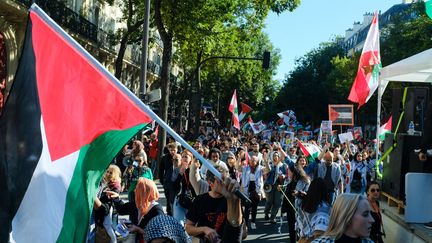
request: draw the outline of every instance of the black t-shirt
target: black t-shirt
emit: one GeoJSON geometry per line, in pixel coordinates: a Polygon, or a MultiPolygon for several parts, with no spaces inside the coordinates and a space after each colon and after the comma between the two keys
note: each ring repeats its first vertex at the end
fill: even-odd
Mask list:
{"type": "Polygon", "coordinates": [[[186,218],[191,221],[195,223],[197,227],[206,226],[210,228],[215,229],[219,236],[223,236],[223,233],[226,222],[227,202],[224,197],[216,198],[211,197],[208,192],[197,196],[194,200],[192,205],[187,213],[186,218]]]}
{"type": "Polygon", "coordinates": [[[362,239],[360,238],[353,238],[348,236],[344,234],[339,239],[334,242],[337,243],[361,243],[362,241],[362,239]]]}

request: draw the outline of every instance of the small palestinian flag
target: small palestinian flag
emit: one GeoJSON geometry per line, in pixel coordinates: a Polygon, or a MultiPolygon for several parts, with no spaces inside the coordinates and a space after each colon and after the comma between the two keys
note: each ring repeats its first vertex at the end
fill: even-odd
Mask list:
{"type": "Polygon", "coordinates": [[[150,118],[132,98],[133,94],[116,79],[45,14],[37,5],[33,4],[30,10],[23,50],[16,76],[0,122],[0,188],[2,195],[0,202],[0,242],[86,242],[90,216],[99,183],[106,169],[115,156],[133,136],[151,122],[150,118]]]}
{"type": "Polygon", "coordinates": [[[299,141],[299,145],[301,150],[308,160],[309,162],[313,162],[319,155],[321,151],[319,147],[316,145],[309,143],[303,143],[299,141]]]}
{"type": "Polygon", "coordinates": [[[380,141],[384,141],[385,139],[385,134],[390,133],[392,128],[392,117],[390,117],[388,121],[380,127],[379,134],[379,139],[380,141]]]}

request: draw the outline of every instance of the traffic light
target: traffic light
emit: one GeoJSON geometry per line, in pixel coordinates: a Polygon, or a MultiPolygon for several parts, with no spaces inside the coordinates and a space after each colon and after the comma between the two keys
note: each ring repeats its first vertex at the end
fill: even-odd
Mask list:
{"type": "Polygon", "coordinates": [[[262,64],[263,69],[268,70],[270,66],[270,52],[268,51],[264,51],[263,57],[262,64]]]}

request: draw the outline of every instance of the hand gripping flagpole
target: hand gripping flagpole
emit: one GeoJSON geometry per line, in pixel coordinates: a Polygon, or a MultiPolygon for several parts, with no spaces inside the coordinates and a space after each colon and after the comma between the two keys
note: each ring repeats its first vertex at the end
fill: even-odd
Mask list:
{"type": "MultiPolygon", "coordinates": [[[[109,79],[113,85],[114,85],[119,89],[143,111],[162,127],[177,141],[184,147],[192,152],[193,155],[205,166],[219,179],[222,180],[222,176],[220,172],[213,166],[180,136],[172,129],[158,116],[146,105],[134,94],[126,87],[115,77],[108,71],[90,54],[76,41],[68,34],[53,20],[35,3],[31,5],[30,11],[32,11],[43,19],[54,29],[79,52],[86,57],[89,62],[109,79]]],[[[246,203],[251,203],[250,199],[238,189],[236,189],[235,194],[246,203]]]]}

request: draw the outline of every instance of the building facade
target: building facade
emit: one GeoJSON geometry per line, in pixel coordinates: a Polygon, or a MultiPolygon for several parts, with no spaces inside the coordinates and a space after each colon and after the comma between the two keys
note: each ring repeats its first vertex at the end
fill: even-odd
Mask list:
{"type": "MultiPolygon", "coordinates": [[[[374,13],[365,13],[363,16],[363,21],[354,22],[352,27],[345,31],[345,36],[343,40],[342,44],[345,49],[348,56],[352,56],[355,52],[361,52],[369,30],[373,17],[374,13]]],[[[403,0],[401,4],[397,4],[393,6],[382,14],[379,14],[379,25],[380,31],[390,24],[391,24],[392,18],[395,14],[398,14],[406,10],[411,6],[412,0],[403,0]]],[[[410,18],[412,16],[406,16],[406,18],[410,18]]]]}

